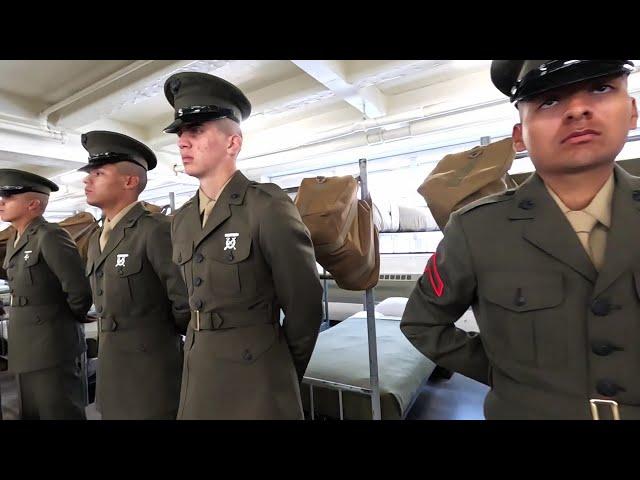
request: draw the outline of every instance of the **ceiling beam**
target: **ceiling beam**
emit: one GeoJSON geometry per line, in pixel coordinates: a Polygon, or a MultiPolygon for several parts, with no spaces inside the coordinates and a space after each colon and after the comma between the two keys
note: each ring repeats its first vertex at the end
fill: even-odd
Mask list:
{"type": "Polygon", "coordinates": [[[328,88],[338,97],[343,99],[367,118],[378,118],[386,115],[387,111],[386,98],[384,94],[377,89],[374,85],[370,85],[360,88],[350,83],[347,79],[347,70],[344,62],[340,61],[318,60],[293,60],[293,63],[313,78],[328,88]]]}
{"type": "MultiPolygon", "coordinates": [[[[50,112],[49,121],[54,127],[70,129],[80,129],[85,125],[90,124],[128,105],[133,104],[158,95],[162,93],[165,79],[172,74],[187,68],[193,71],[195,63],[208,63],[189,60],[179,61],[155,60],[145,62],[124,75],[116,76],[108,81],[103,81],[88,87],[79,93],[58,103],[60,107],[54,112],[50,112]]],[[[211,62],[212,68],[218,65],[211,62]]],[[[199,66],[203,68],[206,70],[206,66],[199,66]]]]}
{"type": "Polygon", "coordinates": [[[393,114],[421,108],[425,115],[451,110],[462,107],[495,100],[508,103],[508,99],[495,88],[486,72],[476,72],[416,89],[390,97],[388,102],[389,112],[393,114]]]}
{"type": "Polygon", "coordinates": [[[15,132],[5,131],[0,129],[0,143],[3,151],[16,155],[23,155],[42,158],[54,164],[60,161],[76,163],[85,163],[87,159],[87,153],[81,144],[79,135],[70,135],[59,138],[50,138],[27,135],[15,132]]]}

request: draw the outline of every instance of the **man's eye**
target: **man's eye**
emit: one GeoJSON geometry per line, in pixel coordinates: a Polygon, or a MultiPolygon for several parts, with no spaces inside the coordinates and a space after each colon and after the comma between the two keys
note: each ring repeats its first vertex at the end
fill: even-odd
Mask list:
{"type": "Polygon", "coordinates": [[[554,98],[549,98],[540,102],[540,104],[539,108],[542,109],[546,109],[551,107],[557,104],[558,100],[554,98]]]}
{"type": "Polygon", "coordinates": [[[606,93],[612,90],[614,88],[610,85],[606,84],[602,84],[594,87],[593,90],[596,93],[606,93]]]}
{"type": "Polygon", "coordinates": [[[185,127],[179,131],[178,132],[178,136],[180,137],[184,134],[191,135],[195,135],[200,134],[202,130],[200,126],[188,126],[190,127],[185,127]]]}

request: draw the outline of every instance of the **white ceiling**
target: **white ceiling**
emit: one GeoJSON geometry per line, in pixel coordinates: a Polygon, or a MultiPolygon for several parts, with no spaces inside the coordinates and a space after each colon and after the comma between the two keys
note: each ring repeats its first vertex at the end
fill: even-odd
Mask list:
{"type": "MultiPolygon", "coordinates": [[[[87,161],[87,154],[78,141],[80,134],[93,129],[108,129],[128,134],[148,144],[157,154],[160,166],[151,172],[149,185],[142,197],[164,204],[168,203],[169,192],[175,192],[178,205],[194,190],[197,182],[181,173],[175,135],[164,134],[162,130],[173,119],[173,112],[163,93],[164,80],[177,71],[198,71],[212,73],[236,84],[245,92],[252,104],[252,115],[243,125],[245,140],[238,165],[249,177],[260,181],[356,160],[361,157],[376,158],[479,141],[482,136],[498,137],[509,135],[516,116],[515,110],[492,85],[489,76],[490,61],[440,60],[355,60],[351,61],[313,60],[61,60],[31,61],[0,61],[0,167],[29,170],[54,179],[63,188],[52,197],[50,210],[63,213],[86,209],[80,175],[72,172],[87,161]]],[[[633,73],[629,89],[637,95],[640,90],[640,77],[633,73]]]]}

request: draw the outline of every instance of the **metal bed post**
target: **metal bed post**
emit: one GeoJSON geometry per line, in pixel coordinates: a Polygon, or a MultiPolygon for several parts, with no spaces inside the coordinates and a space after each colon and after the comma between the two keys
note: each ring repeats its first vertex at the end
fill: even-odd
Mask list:
{"type": "Polygon", "coordinates": [[[175,193],[173,192],[169,192],[169,202],[171,213],[172,215],[175,211],[175,193]]]}
{"type": "Polygon", "coordinates": [[[321,325],[320,331],[324,331],[330,327],[330,324],[328,308],[328,294],[327,271],[323,266],[323,273],[322,277],[323,281],[323,289],[324,311],[324,317],[323,321],[321,325]]]}
{"type": "MultiPolygon", "coordinates": [[[[365,296],[365,304],[367,315],[368,343],[369,351],[370,381],[372,408],[372,416],[373,420],[381,420],[381,415],[380,394],[377,349],[377,344],[374,305],[373,289],[366,289],[365,296]]],[[[369,195],[367,179],[367,159],[360,159],[359,162],[361,189],[361,199],[366,201],[372,203],[369,195]]]]}

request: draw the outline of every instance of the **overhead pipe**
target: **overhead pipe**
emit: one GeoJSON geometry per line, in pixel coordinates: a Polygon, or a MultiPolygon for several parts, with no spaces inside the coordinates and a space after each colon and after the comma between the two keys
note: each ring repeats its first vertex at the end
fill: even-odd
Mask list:
{"type": "MultiPolygon", "coordinates": [[[[402,125],[394,129],[385,130],[381,128],[374,131],[362,132],[357,132],[347,136],[343,136],[322,142],[309,143],[298,147],[285,149],[265,155],[246,157],[238,160],[241,166],[248,169],[262,168],[269,165],[265,161],[272,157],[277,157],[279,164],[298,162],[303,158],[308,159],[329,153],[364,147],[373,146],[414,137],[418,137],[428,134],[433,135],[474,125],[493,124],[501,118],[486,121],[458,122],[455,126],[434,127],[432,120],[436,118],[441,119],[446,115],[433,115],[411,122],[407,125],[402,125]],[[265,165],[246,165],[252,159],[261,159],[265,165]],[[287,157],[293,157],[289,161],[287,157]]],[[[467,108],[463,111],[457,110],[449,115],[467,113],[473,109],[467,108]]]]}
{"type": "Polygon", "coordinates": [[[153,62],[153,60],[138,60],[91,85],[68,97],[48,107],[39,114],[39,120],[43,129],[50,130],[48,119],[50,115],[71,104],[86,97],[141,68],[146,66],[153,62]]]}
{"type": "Polygon", "coordinates": [[[383,121],[368,119],[358,122],[348,127],[330,130],[301,145],[294,146],[255,155],[239,158],[243,162],[272,155],[280,155],[302,150],[313,147],[330,144],[334,142],[338,145],[344,144],[345,138],[353,138],[359,136],[365,140],[356,146],[376,145],[394,139],[402,139],[399,129],[384,130],[384,128],[395,124],[403,124],[399,128],[406,129],[408,125],[411,130],[411,136],[417,136],[414,125],[432,120],[446,118],[454,115],[476,111],[508,103],[508,99],[499,99],[478,103],[470,106],[460,107],[441,112],[425,114],[424,110],[429,107],[425,106],[406,112],[385,117],[383,121]]]}
{"type": "Polygon", "coordinates": [[[53,129],[42,129],[38,123],[24,118],[4,113],[0,113],[0,130],[41,137],[62,141],[64,140],[64,134],[61,130],[53,129]]]}

